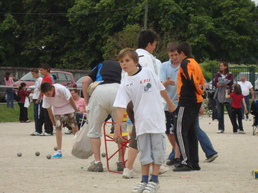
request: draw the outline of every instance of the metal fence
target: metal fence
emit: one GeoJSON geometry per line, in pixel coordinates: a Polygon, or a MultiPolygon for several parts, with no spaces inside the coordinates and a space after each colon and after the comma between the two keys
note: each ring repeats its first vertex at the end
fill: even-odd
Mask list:
{"type": "MultiPolygon", "coordinates": [[[[233,74],[234,78],[235,83],[236,82],[240,81],[241,76],[245,76],[246,78],[246,80],[250,81],[252,83],[254,90],[258,90],[258,72],[256,72],[256,67],[252,66],[250,67],[230,67],[229,71],[233,74]]],[[[216,67],[215,67],[211,69],[212,75],[213,79],[214,78],[216,73],[218,72],[218,68],[216,67]]]]}

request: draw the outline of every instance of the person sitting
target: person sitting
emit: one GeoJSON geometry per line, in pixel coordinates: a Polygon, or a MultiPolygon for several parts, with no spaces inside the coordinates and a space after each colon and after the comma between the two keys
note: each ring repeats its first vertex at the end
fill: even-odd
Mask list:
{"type": "MultiPolygon", "coordinates": [[[[79,91],[76,89],[74,89],[70,91],[72,96],[79,111],[77,112],[76,113],[76,119],[79,131],[80,129],[80,127],[84,125],[85,121],[83,121],[84,119],[84,113],[86,113],[85,106],[85,102],[84,98],[81,98],[79,94],[79,91]]],[[[72,128],[69,127],[67,132],[64,133],[66,134],[71,134],[72,132],[72,128]]]]}

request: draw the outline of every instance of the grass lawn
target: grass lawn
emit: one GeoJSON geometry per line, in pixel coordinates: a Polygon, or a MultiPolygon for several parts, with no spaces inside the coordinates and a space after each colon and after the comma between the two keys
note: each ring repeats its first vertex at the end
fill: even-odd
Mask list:
{"type": "MultiPolygon", "coordinates": [[[[19,117],[20,109],[18,104],[17,103],[14,105],[14,109],[10,108],[7,108],[6,103],[2,103],[1,105],[0,103],[0,122],[19,122],[19,117]]],[[[28,116],[29,120],[34,121],[33,114],[33,103],[30,103],[30,105],[28,109],[28,116]]]]}

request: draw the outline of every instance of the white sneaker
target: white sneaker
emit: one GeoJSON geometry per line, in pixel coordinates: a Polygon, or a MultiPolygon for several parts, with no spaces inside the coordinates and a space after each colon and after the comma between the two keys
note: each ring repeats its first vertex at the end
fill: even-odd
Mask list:
{"type": "Polygon", "coordinates": [[[132,193],[142,193],[145,188],[147,185],[147,183],[141,182],[133,189],[132,193]]]}
{"type": "Polygon", "coordinates": [[[127,179],[132,178],[136,176],[136,173],[134,171],[127,168],[124,168],[123,171],[122,177],[127,179]]]}
{"type": "Polygon", "coordinates": [[[218,130],[217,132],[218,134],[223,133],[225,132],[222,130],[218,130]]]}
{"type": "Polygon", "coordinates": [[[29,135],[34,136],[39,136],[41,134],[39,133],[35,131],[36,132],[34,132],[29,135]]]}
{"type": "Polygon", "coordinates": [[[149,182],[143,191],[143,193],[156,193],[160,188],[160,187],[159,183],[151,182],[149,182]]]}
{"type": "Polygon", "coordinates": [[[72,130],[68,130],[64,133],[67,134],[72,134],[72,130]]]}
{"type": "Polygon", "coordinates": [[[238,134],[245,134],[245,131],[240,131],[242,130],[238,131],[238,134]]]}
{"type": "Polygon", "coordinates": [[[42,136],[51,136],[51,134],[46,132],[43,132],[39,135],[42,136]]]}
{"type": "Polygon", "coordinates": [[[169,172],[169,168],[167,166],[161,165],[160,168],[159,175],[166,173],[168,170],[169,172]]]}
{"type": "MultiPolygon", "coordinates": [[[[169,172],[169,168],[163,165],[162,166],[161,164],[160,169],[158,176],[159,175],[166,173],[168,170],[169,172]]],[[[150,173],[152,176],[153,167],[151,164],[150,169],[150,173]]]]}

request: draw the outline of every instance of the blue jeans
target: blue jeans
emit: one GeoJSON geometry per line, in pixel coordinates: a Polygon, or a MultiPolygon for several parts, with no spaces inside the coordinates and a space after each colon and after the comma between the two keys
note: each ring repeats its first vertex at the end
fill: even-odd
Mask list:
{"type": "MultiPolygon", "coordinates": [[[[248,118],[248,116],[250,104],[249,102],[250,96],[248,95],[246,96],[244,96],[244,98],[248,112],[246,115],[247,120],[248,118]]],[[[242,118],[244,118],[244,105],[242,102],[242,106],[241,110],[242,114],[242,118]]]]}
{"type": "Polygon", "coordinates": [[[228,115],[230,119],[232,125],[233,125],[232,118],[232,109],[231,104],[225,104],[220,103],[217,99],[215,99],[217,108],[218,118],[218,130],[222,130],[223,131],[225,130],[224,121],[224,105],[225,105],[228,113],[228,115]]]}
{"type": "Polygon", "coordinates": [[[200,128],[199,121],[199,117],[196,125],[196,129],[197,137],[202,149],[205,154],[207,158],[213,155],[218,153],[214,150],[214,149],[210,140],[206,133],[200,128]]]}
{"type": "Polygon", "coordinates": [[[14,108],[14,93],[12,89],[13,88],[6,88],[7,100],[7,107],[14,108]]]}
{"type": "Polygon", "coordinates": [[[216,101],[212,98],[210,98],[208,99],[210,104],[211,104],[212,108],[212,120],[218,119],[218,114],[217,116],[218,112],[217,114],[216,101]]]}
{"type": "Polygon", "coordinates": [[[85,122],[84,120],[82,124],[82,120],[83,116],[83,113],[76,113],[76,119],[79,131],[81,127],[81,124],[82,126],[86,123],[85,122]]]}

